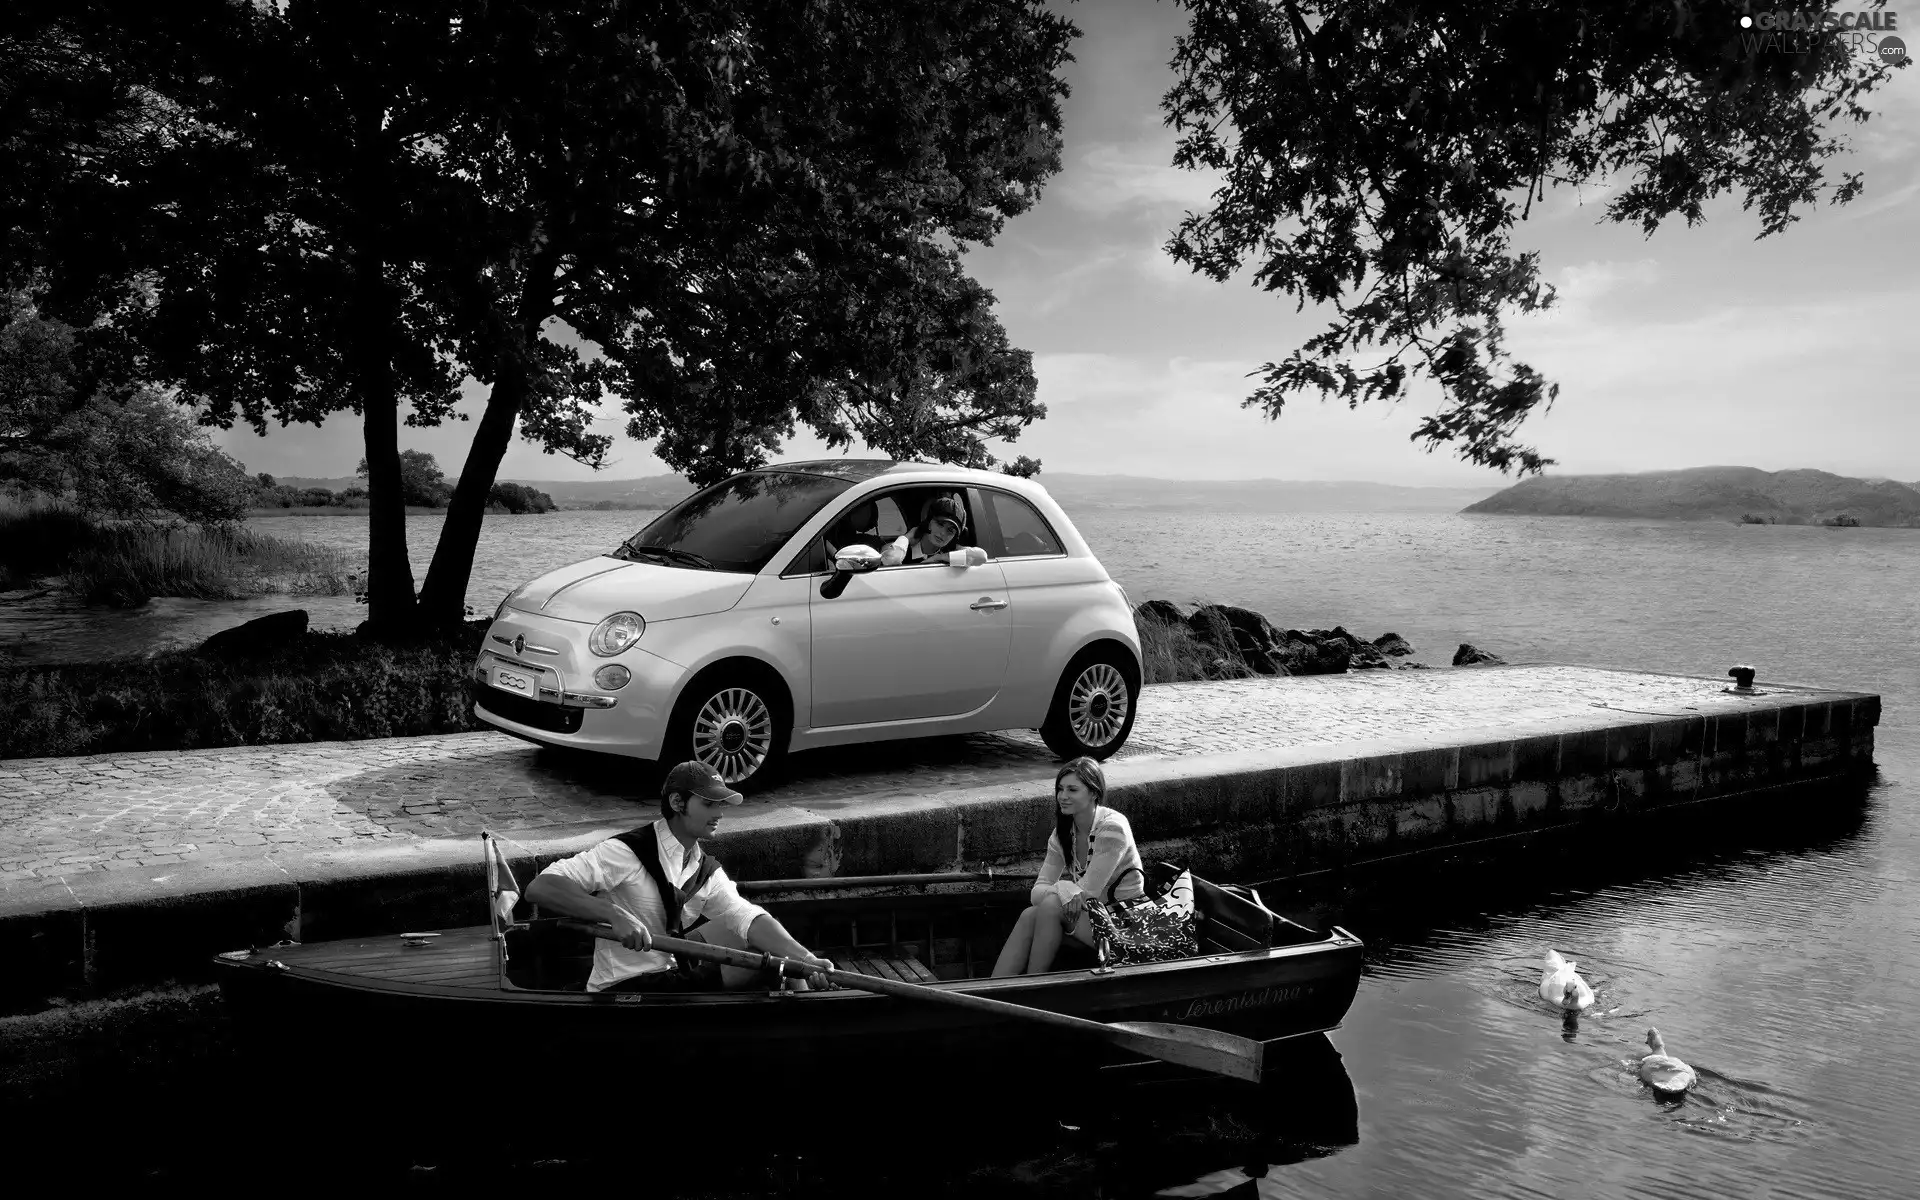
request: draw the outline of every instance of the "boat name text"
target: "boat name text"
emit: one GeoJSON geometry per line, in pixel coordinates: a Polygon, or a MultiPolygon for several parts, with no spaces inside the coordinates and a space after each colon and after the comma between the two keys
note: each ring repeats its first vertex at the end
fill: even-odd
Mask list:
{"type": "Polygon", "coordinates": [[[1307,984],[1282,987],[1270,987],[1243,992],[1232,996],[1206,1000],[1193,1000],[1179,1015],[1179,1019],[1218,1015],[1249,1009],[1272,1007],[1300,999],[1312,990],[1307,984]]]}

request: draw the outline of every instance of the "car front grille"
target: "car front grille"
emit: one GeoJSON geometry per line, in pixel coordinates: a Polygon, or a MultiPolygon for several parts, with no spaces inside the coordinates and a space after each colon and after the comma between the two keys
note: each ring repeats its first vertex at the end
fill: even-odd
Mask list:
{"type": "Polygon", "coordinates": [[[582,727],[583,710],[539,701],[505,692],[495,688],[481,686],[476,691],[475,706],[514,723],[554,733],[576,733],[582,727]]]}

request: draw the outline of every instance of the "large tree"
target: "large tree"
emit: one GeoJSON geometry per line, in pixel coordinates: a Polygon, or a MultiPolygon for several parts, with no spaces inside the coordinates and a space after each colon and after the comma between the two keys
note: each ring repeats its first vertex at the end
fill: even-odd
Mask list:
{"type": "Polygon", "coordinates": [[[398,413],[431,423],[458,399],[454,332],[439,297],[428,293],[426,265],[459,251],[458,195],[429,153],[431,132],[447,107],[435,73],[444,66],[446,14],[429,6],[180,0],[157,7],[119,0],[42,8],[38,26],[19,31],[18,44],[59,49],[55,68],[29,81],[23,111],[57,114],[78,106],[35,99],[33,93],[94,95],[73,80],[104,76],[132,97],[130,118],[80,125],[46,184],[60,195],[42,227],[21,220],[4,259],[52,313],[80,326],[108,325],[137,349],[127,371],[172,389],[214,424],[318,421],[346,409],[361,416],[371,484],[369,611],[376,625],[406,626],[414,605],[397,440],[398,413]]]}
{"type": "MultiPolygon", "coordinates": [[[[1535,472],[1550,461],[1514,438],[1523,419],[1558,389],[1503,348],[1504,318],[1550,306],[1554,290],[1539,279],[1539,254],[1513,247],[1513,229],[1550,188],[1616,181],[1605,215],[1652,231],[1671,218],[1700,222],[1710,201],[1728,193],[1759,214],[1761,236],[1779,233],[1822,196],[1845,203],[1862,189],[1857,174],[1828,180],[1823,165],[1844,147],[1839,123],[1867,120],[1864,98],[1893,68],[1873,54],[1873,36],[1837,29],[1763,41],[1744,0],[1177,0],[1192,16],[1172,61],[1178,79],[1162,104],[1179,137],[1175,164],[1223,174],[1211,208],[1185,217],[1167,246],[1173,257],[1220,281],[1250,265],[1256,286],[1331,308],[1328,329],[1260,371],[1261,385],[1245,402],[1277,418],[1289,398],[1308,391],[1357,403],[1400,398],[1422,372],[1440,385],[1442,408],[1421,420],[1414,437],[1480,464],[1535,472]]],[[[1795,11],[1826,12],[1833,0],[1812,0],[1795,11]]]]}
{"type": "Polygon", "coordinates": [[[370,620],[403,627],[417,616],[405,548],[396,416],[429,425],[449,417],[463,376],[490,388],[421,598],[430,621],[459,617],[486,498],[515,429],[547,448],[597,465],[610,440],[590,431],[594,407],[610,386],[624,394],[636,435],[658,437],[663,458],[702,480],[760,461],[801,422],[840,443],[859,437],[892,451],[985,461],[984,437],[1009,437],[1040,414],[1028,355],[1009,346],[986,293],[961,270],[960,252],[1030,204],[1058,163],[1060,70],[1074,29],[1030,0],[836,0],[813,4],[736,0],[564,5],[525,2],[348,0],[244,6],[189,0],[156,17],[129,0],[98,0],[58,32],[162,100],[138,139],[66,164],[64,205],[39,263],[49,300],[74,315],[114,310],[150,351],[143,364],[223,422],[318,421],[348,408],[362,416],[372,498],[370,620]],[[129,279],[146,282],[140,303],[127,302],[129,279]]]}

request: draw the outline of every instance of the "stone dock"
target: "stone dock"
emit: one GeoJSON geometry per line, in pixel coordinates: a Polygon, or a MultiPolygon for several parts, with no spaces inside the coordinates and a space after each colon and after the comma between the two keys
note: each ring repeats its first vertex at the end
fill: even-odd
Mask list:
{"type": "MultiPolygon", "coordinates": [[[[233,947],[482,922],[480,830],[510,838],[521,879],[541,864],[657,816],[657,797],[638,793],[638,773],[620,762],[581,762],[491,732],[436,737],[0,762],[0,1014],[203,974],[207,956],[233,947]]],[[[1540,664],[1161,685],[1145,689],[1130,744],[1108,764],[1111,797],[1148,849],[1224,879],[1315,871],[1708,801],[1734,802],[1791,785],[1839,779],[1870,769],[1881,701],[1874,695],[1760,682],[1752,694],[1729,693],[1727,680],[1540,664]]],[[[1033,734],[1013,733],[846,748],[795,757],[787,782],[732,811],[712,846],[737,880],[931,871],[1034,862],[1051,826],[1054,760],[1033,734]]]]}

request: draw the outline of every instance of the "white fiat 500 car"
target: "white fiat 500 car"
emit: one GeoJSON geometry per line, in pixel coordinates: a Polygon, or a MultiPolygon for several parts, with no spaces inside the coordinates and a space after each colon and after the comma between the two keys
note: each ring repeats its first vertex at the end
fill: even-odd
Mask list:
{"type": "Polygon", "coordinates": [[[1056,503],[1037,483],[987,471],[880,460],[825,460],[757,468],[700,491],[654,520],[616,549],[525,583],[501,602],[474,667],[477,717],[507,732],[536,742],[668,762],[699,758],[742,789],[768,781],[788,751],[884,740],[1036,726],[1056,754],[1106,757],[1122,747],[1133,725],[1141,683],[1140,648],[1129,603],[1056,503]],[[926,504],[942,495],[959,500],[967,523],[952,545],[979,548],[946,563],[881,566],[881,550],[916,526],[926,504]]]}

